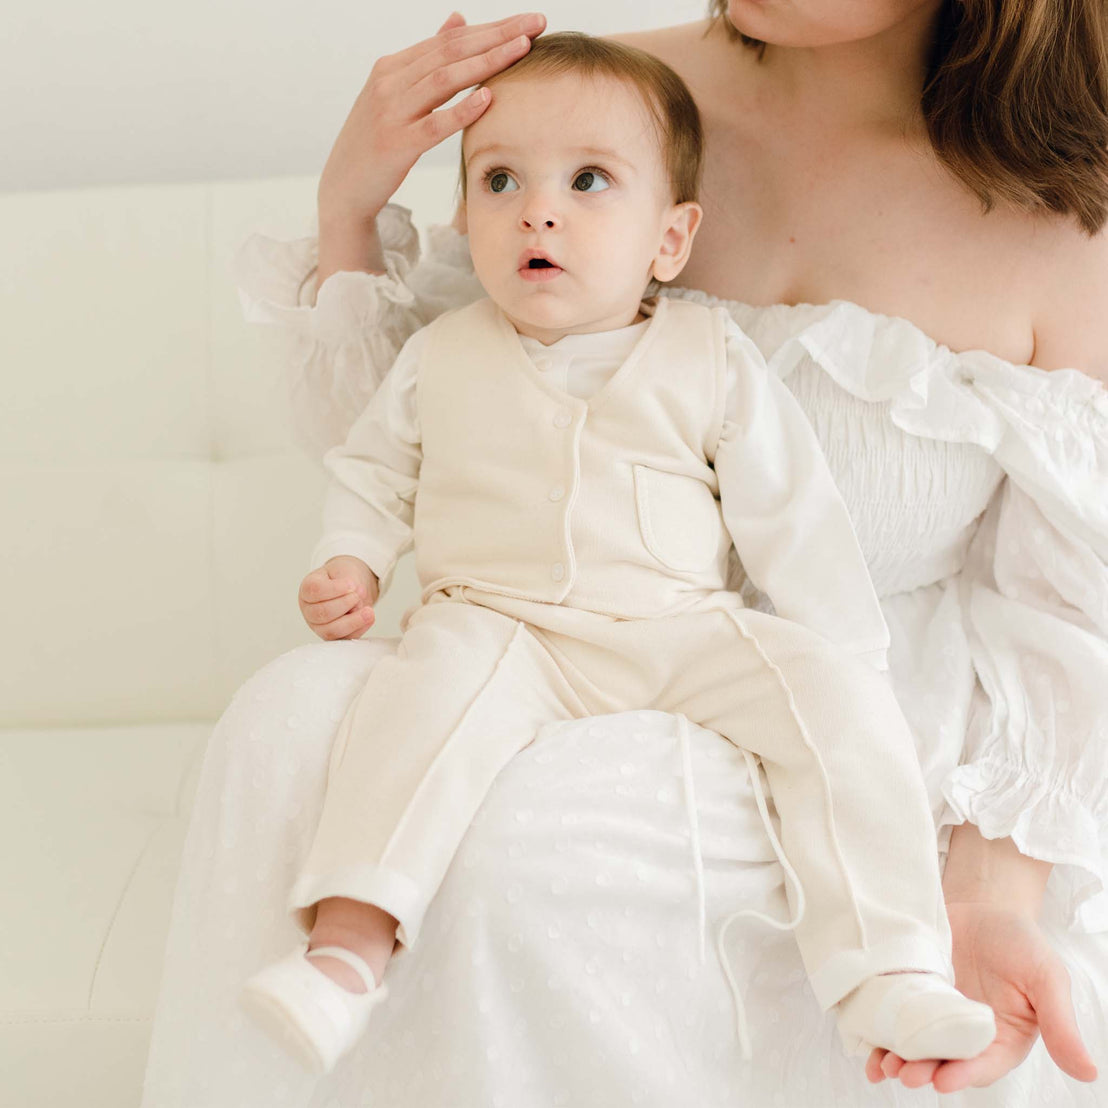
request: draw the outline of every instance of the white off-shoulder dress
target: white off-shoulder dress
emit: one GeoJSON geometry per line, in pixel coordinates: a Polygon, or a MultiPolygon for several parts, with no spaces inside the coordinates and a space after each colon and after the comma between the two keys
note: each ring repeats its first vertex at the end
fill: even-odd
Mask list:
{"type": "MultiPolygon", "coordinates": [[[[235,1002],[244,978],[289,950],[297,935],[285,912],[286,893],[312,841],[336,724],[386,645],[369,640],[308,645],[275,660],[241,688],[212,736],[202,769],[178,884],[146,1078],[143,1108],[749,1108],[878,1105],[1033,1108],[1108,1105],[1108,456],[1108,391],[1075,368],[1046,373],[977,351],[952,353],[905,320],[877,315],[851,303],[760,307],[720,301],[690,289],[662,293],[727,306],[810,416],[851,514],[892,634],[891,679],[916,737],[942,850],[953,825],[968,819],[989,836],[1011,836],[1024,853],[1054,863],[1043,922],[1070,969],[1080,1025],[1105,1078],[1090,1087],[1063,1077],[1038,1044],[1024,1065],[990,1088],[947,1096],[864,1080],[861,1059],[848,1058],[809,990],[792,936],[751,915],[730,926],[725,942],[755,1055],[745,1063],[737,1046],[734,1004],[715,942],[721,922],[741,907],[786,921],[784,883],[742,754],[723,738],[658,712],[630,712],[549,726],[498,777],[430,910],[419,947],[390,964],[390,1001],[376,1012],[370,1035],[330,1076],[314,1081],[246,1021],[235,1002]]],[[[320,448],[341,440],[410,332],[442,311],[479,297],[464,237],[434,228],[425,258],[404,209],[388,208],[381,219],[388,273],[333,275],[308,307],[315,243],[251,239],[238,259],[247,315],[286,330],[304,422],[320,448]]]]}

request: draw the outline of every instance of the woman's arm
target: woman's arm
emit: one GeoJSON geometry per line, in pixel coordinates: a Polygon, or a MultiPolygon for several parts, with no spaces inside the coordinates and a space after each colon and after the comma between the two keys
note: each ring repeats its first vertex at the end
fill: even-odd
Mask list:
{"type": "Polygon", "coordinates": [[[248,320],[277,326],[289,369],[297,427],[315,453],[343,441],[357,412],[364,408],[405,341],[424,323],[483,294],[472,273],[465,242],[446,229],[431,229],[429,254],[420,262],[419,240],[406,211],[386,204],[422,153],[481,114],[487,102],[473,93],[452,108],[435,110],[457,92],[493,74],[523,55],[546,23],[542,16],[520,16],[470,28],[455,12],[434,37],[378,62],[356,101],[329,156],[318,190],[319,238],[284,243],[252,235],[235,260],[236,276],[248,320]]]}
{"type": "Polygon", "coordinates": [[[979,903],[1008,908],[1034,919],[1038,917],[1052,867],[1049,863],[1023,855],[1010,838],[985,839],[973,824],[965,823],[952,829],[943,883],[944,896],[948,903],[979,903]]]}
{"type": "MultiPolygon", "coordinates": [[[[1037,923],[1052,864],[1023,854],[1010,837],[986,838],[969,822],[953,827],[943,885],[954,941],[954,958],[958,986],[973,997],[990,1003],[998,1013],[998,1041],[980,1058],[956,1063],[905,1063],[891,1055],[875,1055],[868,1068],[871,1078],[897,1077],[912,1087],[932,1082],[942,1093],[992,1083],[1022,1061],[1040,1034],[1051,1057],[1067,1073],[1080,1080],[1095,1080],[1097,1071],[1083,1043],[1075,1021],[1067,972],[1037,923]]],[[[1108,321],[1102,308],[1108,301],[1108,233],[1091,238],[1072,228],[1055,225],[1050,234],[1043,230],[1041,293],[1034,314],[1035,351],[1032,363],[1043,370],[1075,369],[1108,384],[1108,321]]]]}
{"type": "MultiPolygon", "coordinates": [[[[1104,309],[1108,301],[1108,230],[1091,238],[1070,224],[1056,224],[1045,252],[1044,283],[1033,326],[1035,347],[1032,364],[1043,369],[1077,368],[1108,385],[1108,316],[1104,309]]],[[[953,829],[943,887],[948,902],[980,902],[1006,906],[1037,918],[1051,870],[1050,864],[1021,854],[1010,838],[986,840],[971,824],[963,824],[953,829]]]]}

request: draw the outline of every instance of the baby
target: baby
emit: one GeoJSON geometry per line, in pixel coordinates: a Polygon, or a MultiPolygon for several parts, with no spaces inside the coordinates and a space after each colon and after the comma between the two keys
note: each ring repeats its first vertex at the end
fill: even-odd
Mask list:
{"type": "Polygon", "coordinates": [[[799,880],[792,897],[796,936],[813,991],[851,1049],[885,1048],[907,1059],[973,1057],[996,1036],[993,1013],[949,985],[949,937],[934,847],[934,830],[909,729],[883,674],[889,635],[850,520],[803,411],[724,309],[675,298],[643,299],[651,280],[671,281],[685,266],[702,214],[696,200],[702,135],[695,105],[678,77],[650,55],[580,34],[542,37],[520,63],[494,78],[491,106],[463,135],[463,197],[473,264],[488,298],[439,318],[409,340],[344,446],[330,453],[325,532],[300,593],[307,622],[327,639],[361,635],[400,555],[414,543],[422,603],[406,614],[398,653],[378,662],[335,739],[321,823],[288,902],[294,921],[310,939],[248,981],[244,1006],[316,1072],[327,1072],[358,1039],[386,990],[380,980],[395,943],[413,948],[431,898],[496,774],[546,723],[635,708],[665,710],[714,730],[761,759],[780,817],[782,847],[799,880]],[[771,599],[776,616],[749,609],[725,581],[732,542],[751,581],[771,599]],[[319,904],[344,905],[349,928],[316,929],[319,904]]]}

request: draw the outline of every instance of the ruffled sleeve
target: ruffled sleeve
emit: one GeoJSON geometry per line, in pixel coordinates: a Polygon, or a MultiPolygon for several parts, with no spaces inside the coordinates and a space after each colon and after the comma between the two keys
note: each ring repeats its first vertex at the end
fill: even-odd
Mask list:
{"type": "Polygon", "coordinates": [[[958,354],[937,344],[908,321],[878,315],[842,301],[814,310],[811,324],[785,340],[770,357],[771,369],[786,377],[805,353],[851,395],[884,405],[893,424],[908,435],[980,447],[996,465],[1002,477],[984,507],[955,580],[964,630],[977,680],[962,755],[942,781],[941,831],[968,820],[988,838],[1011,837],[1022,853],[1054,864],[1051,880],[1073,927],[1108,931],[1108,391],[1090,376],[1073,369],[1050,371],[1014,365],[980,350],[958,354]]]}
{"type": "Polygon", "coordinates": [[[448,226],[429,229],[427,253],[421,258],[419,238],[407,209],[389,204],[377,218],[387,271],[381,275],[338,271],[317,291],[314,283],[319,249],[316,237],[283,242],[255,234],[245,241],[232,264],[246,320],[278,328],[282,359],[287,367],[297,427],[302,439],[314,452],[322,452],[344,441],[351,425],[369,401],[403,345],[415,331],[445,311],[468,303],[484,294],[472,271],[467,240],[448,226]]]}
{"type": "Polygon", "coordinates": [[[1108,929],[1108,443],[1108,392],[1090,377],[1073,370],[1048,372],[1014,366],[976,351],[959,357],[957,381],[988,414],[975,422],[975,436],[1007,474],[986,512],[972,542],[960,582],[961,605],[979,686],[962,760],[943,785],[952,823],[971,821],[989,838],[1010,836],[1023,853],[1054,863],[1053,878],[1073,924],[1088,930],[1108,929]]]}

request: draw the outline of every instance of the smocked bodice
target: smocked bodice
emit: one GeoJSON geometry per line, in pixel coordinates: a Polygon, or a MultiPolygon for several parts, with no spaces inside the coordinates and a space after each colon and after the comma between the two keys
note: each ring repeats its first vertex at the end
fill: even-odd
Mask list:
{"type": "Polygon", "coordinates": [[[890,401],[872,403],[860,400],[838,386],[819,366],[805,360],[786,381],[815,428],[837,484],[846,501],[878,595],[888,596],[933,583],[960,571],[977,522],[1003,477],[1003,471],[990,456],[974,445],[913,437],[899,430],[889,419],[890,401]]]}
{"type": "MultiPolygon", "coordinates": [[[[845,389],[804,347],[784,379],[813,425],[847,505],[879,596],[885,597],[933,583],[960,571],[977,522],[1003,477],[1003,469],[976,444],[921,437],[904,432],[889,419],[894,399],[868,400],[845,389]]],[[[726,301],[734,317],[771,362],[786,344],[834,312],[830,307],[809,305],[757,307],[726,301]]],[[[895,341],[898,360],[913,359],[919,372],[933,372],[945,359],[943,348],[915,341],[903,321],[888,320],[884,336],[890,346],[895,341]]],[[[673,290],[671,295],[717,303],[713,299],[688,290],[673,290]]]]}
{"type": "MultiPolygon", "coordinates": [[[[668,287],[660,293],[726,307],[795,396],[814,427],[860,539],[891,633],[890,667],[894,688],[917,738],[921,763],[940,828],[969,820],[989,838],[1010,836],[1023,853],[1050,860],[1066,907],[1084,926],[1108,928],[1108,760],[1108,721],[1103,692],[1108,665],[1108,389],[1078,369],[1044,370],[1011,364],[984,351],[952,352],[903,319],[879,315],[854,304],[752,306],[668,287]]],[[[431,228],[426,256],[405,210],[389,206],[378,221],[385,247],[386,274],[335,273],[313,299],[314,238],[284,244],[256,236],[244,246],[236,266],[249,319],[279,325],[289,338],[299,422],[318,449],[341,441],[407,340],[422,325],[485,294],[474,276],[466,239],[449,228],[431,228]]]]}

